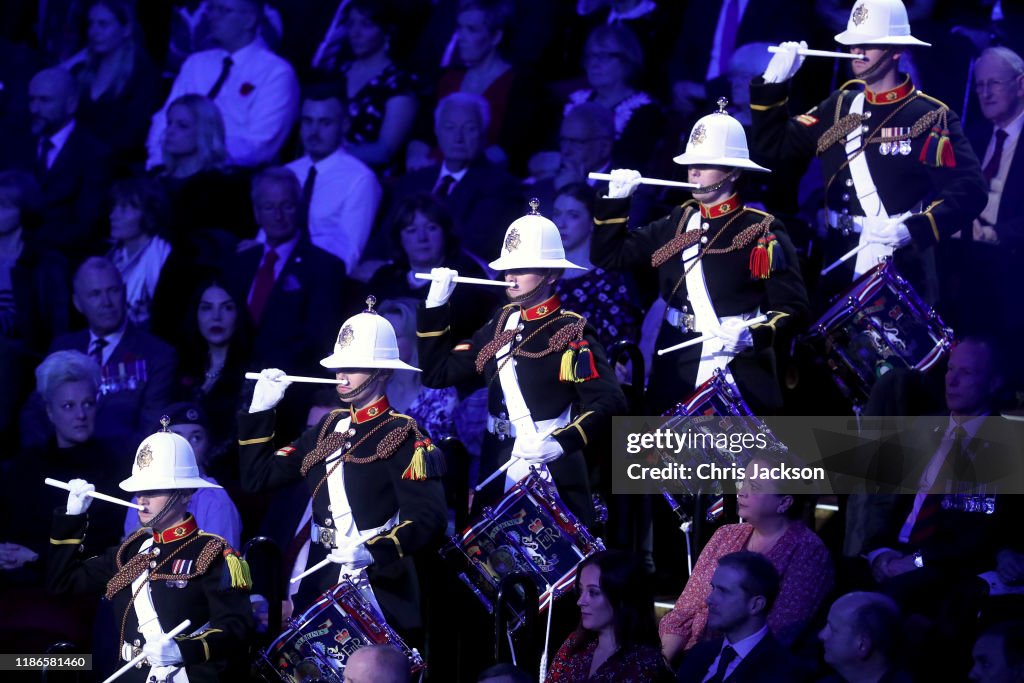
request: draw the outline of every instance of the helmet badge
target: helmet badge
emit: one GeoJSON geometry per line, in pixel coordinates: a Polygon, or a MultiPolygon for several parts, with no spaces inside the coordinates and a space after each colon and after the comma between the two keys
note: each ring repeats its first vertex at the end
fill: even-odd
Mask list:
{"type": "Polygon", "coordinates": [[[137,453],[136,462],[139,469],[143,469],[147,467],[152,463],[153,457],[152,451],[149,444],[143,444],[137,453]]]}
{"type": "Polygon", "coordinates": [[[705,127],[702,123],[698,123],[693,129],[689,141],[691,145],[701,145],[706,139],[706,131],[705,127]]]}
{"type": "Polygon", "coordinates": [[[506,236],[504,244],[505,249],[510,252],[515,251],[521,244],[521,238],[517,228],[511,228],[506,236]]]}
{"type": "Polygon", "coordinates": [[[345,325],[340,331],[338,336],[337,343],[338,349],[341,350],[347,348],[353,341],[355,336],[354,331],[350,325],[345,325]]]}
{"type": "Polygon", "coordinates": [[[854,25],[859,26],[869,17],[869,9],[864,3],[860,3],[853,11],[851,18],[854,25]]]}

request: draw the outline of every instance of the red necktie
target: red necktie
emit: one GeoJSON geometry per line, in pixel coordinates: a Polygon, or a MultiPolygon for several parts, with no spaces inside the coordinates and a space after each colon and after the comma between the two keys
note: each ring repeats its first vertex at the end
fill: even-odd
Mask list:
{"type": "Polygon", "coordinates": [[[1004,130],[1000,129],[995,132],[995,145],[993,154],[988,163],[983,170],[983,174],[988,184],[997,176],[999,172],[1004,145],[1004,143],[1009,134],[1004,130]]]}
{"type": "Polygon", "coordinates": [[[255,324],[259,324],[266,304],[275,282],[275,267],[278,255],[274,249],[268,249],[262,264],[256,274],[251,298],[249,306],[251,315],[255,324]]]}

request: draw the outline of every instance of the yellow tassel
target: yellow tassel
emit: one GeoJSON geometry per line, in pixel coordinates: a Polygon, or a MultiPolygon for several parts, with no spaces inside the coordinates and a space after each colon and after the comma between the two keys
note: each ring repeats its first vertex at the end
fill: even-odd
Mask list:
{"type": "Polygon", "coordinates": [[[563,353],[561,360],[559,380],[563,382],[574,382],[575,380],[573,370],[575,362],[575,355],[573,350],[570,345],[563,353]]]}
{"type": "Polygon", "coordinates": [[[232,588],[251,589],[252,585],[252,581],[250,571],[246,561],[233,552],[229,551],[225,551],[225,560],[229,571],[232,588]]]}
{"type": "Polygon", "coordinates": [[[427,476],[426,467],[426,460],[425,447],[422,442],[417,441],[414,450],[412,458],[409,465],[402,474],[402,479],[406,480],[419,481],[425,480],[427,476]]]}

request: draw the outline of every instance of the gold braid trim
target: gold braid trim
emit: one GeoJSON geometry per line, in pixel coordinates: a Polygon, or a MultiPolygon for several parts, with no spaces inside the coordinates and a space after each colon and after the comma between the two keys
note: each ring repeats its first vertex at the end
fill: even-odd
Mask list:
{"type": "MultiPolygon", "coordinates": [[[[523,350],[524,345],[548,326],[565,318],[556,316],[547,321],[523,339],[519,346],[503,359],[503,363],[513,356],[534,359],[541,358],[554,353],[564,351],[570,341],[582,339],[584,329],[587,323],[586,319],[579,315],[563,310],[562,315],[575,315],[576,320],[553,333],[549,339],[547,348],[538,352],[530,352],[523,350]]],[[[511,308],[506,308],[496,326],[496,336],[482,348],[476,357],[475,366],[478,373],[482,373],[487,362],[494,358],[499,349],[513,341],[517,333],[516,329],[501,330],[511,312],[511,308]]]]}
{"type": "MultiPolygon", "coordinates": [[[[403,415],[393,413],[387,417],[382,419],[378,424],[354,444],[333,464],[319,481],[312,491],[311,498],[315,500],[317,493],[332,474],[342,463],[347,462],[358,464],[364,464],[391,456],[404,439],[404,435],[409,429],[407,424],[393,431],[398,431],[404,428],[403,439],[398,441],[393,450],[389,452],[378,444],[377,452],[372,456],[361,458],[356,458],[350,455],[355,451],[375,433],[391,422],[400,419],[411,419],[403,415]],[[381,452],[387,452],[383,457],[381,452]]],[[[382,441],[387,441],[391,434],[387,434],[382,441]]],[[[343,447],[344,440],[334,450],[343,447]]],[[[326,458],[333,450],[322,457],[326,458]]]]}
{"type": "Polygon", "coordinates": [[[728,253],[742,249],[748,246],[752,243],[759,237],[767,233],[771,224],[775,219],[773,215],[769,214],[764,214],[764,218],[760,221],[745,228],[735,235],[731,243],[728,247],[715,248],[709,248],[704,251],[701,256],[728,253]]]}
{"type": "Polygon", "coordinates": [[[304,477],[312,467],[326,458],[343,445],[346,440],[344,432],[330,431],[337,424],[334,417],[345,409],[336,409],[330,413],[330,417],[325,421],[318,436],[316,445],[313,450],[304,456],[300,469],[301,473],[304,477]]]}
{"type": "Polygon", "coordinates": [[[651,257],[651,263],[653,267],[658,268],[674,256],[697,241],[700,236],[700,231],[692,231],[693,234],[685,231],[685,225],[696,209],[690,205],[682,214],[677,224],[674,237],[661,247],[654,251],[651,257]]]}
{"type": "MultiPolygon", "coordinates": [[[[862,114],[850,114],[839,118],[839,108],[837,104],[836,123],[819,138],[817,146],[817,154],[821,154],[830,147],[837,143],[862,124],[868,118],[862,114]]],[[[919,137],[937,124],[944,128],[947,127],[948,108],[944,107],[932,110],[924,114],[911,126],[909,135],[911,139],[919,137]]],[[[876,133],[871,136],[869,142],[879,144],[907,139],[907,136],[884,136],[876,133]]],[[[916,92],[904,104],[908,103],[920,95],[916,92]]]]}
{"type": "Polygon", "coordinates": [[[188,574],[183,574],[179,575],[173,574],[151,573],[151,580],[189,580],[205,574],[214,560],[220,555],[223,548],[227,547],[227,543],[219,537],[215,537],[210,539],[200,552],[195,563],[195,571],[188,574]]]}
{"type": "Polygon", "coordinates": [[[831,127],[822,134],[817,143],[816,153],[820,155],[835,144],[844,139],[853,131],[860,127],[867,118],[862,114],[849,114],[837,120],[832,127],[831,127]]]}

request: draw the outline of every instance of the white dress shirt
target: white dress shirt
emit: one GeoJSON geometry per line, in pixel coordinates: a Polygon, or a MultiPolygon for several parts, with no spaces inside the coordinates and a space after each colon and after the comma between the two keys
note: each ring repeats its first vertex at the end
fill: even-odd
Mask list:
{"type": "Polygon", "coordinates": [[[310,239],[314,245],[336,256],[345,262],[348,273],[353,273],[359,262],[374,223],[381,196],[381,187],[373,171],[361,161],[340,148],[315,164],[308,155],[289,163],[287,167],[295,173],[300,183],[304,184],[311,168],[315,165],[317,172],[310,203],[308,225],[310,239]]]}
{"type": "MultiPolygon", "coordinates": [[[[123,324],[117,331],[102,337],[106,343],[102,350],[102,357],[100,365],[103,366],[109,362],[111,356],[123,337],[126,328],[123,324]]],[[[95,343],[100,337],[91,330],[89,332],[89,342],[86,350],[86,354],[90,355],[94,347],[95,343]]]]}
{"type": "MultiPolygon", "coordinates": [[[[997,222],[999,207],[1009,172],[1024,124],[1024,110],[1015,119],[1002,129],[1006,131],[1007,136],[1004,142],[998,172],[991,180],[988,190],[988,200],[985,208],[980,215],[981,221],[994,226],[997,222]]],[[[981,165],[983,169],[989,164],[995,151],[997,127],[993,131],[981,165]]]]}
{"type": "MultiPolygon", "coordinates": [[[[49,137],[49,140],[52,145],[48,152],[45,165],[47,169],[50,169],[62,150],[75,127],[75,122],[73,119],[61,129],[49,137]]],[[[39,143],[41,146],[46,138],[42,138],[39,143]]]]}
{"type": "Polygon", "coordinates": [[[722,650],[727,646],[732,648],[736,652],[736,656],[729,664],[726,669],[723,679],[727,679],[733,673],[736,668],[750,653],[756,646],[768,633],[768,627],[764,626],[760,630],[749,636],[734,643],[729,643],[728,638],[724,638],[722,648],[710,666],[707,673],[701,681],[706,681],[713,677],[718,668],[722,650]]]}
{"type": "MultiPolygon", "coordinates": [[[[233,64],[226,80],[214,100],[224,120],[227,152],[231,161],[238,166],[255,166],[272,161],[283,144],[297,116],[299,96],[298,81],[291,64],[269,50],[261,38],[256,38],[253,42],[231,54],[233,64]]],[[[149,152],[148,169],[162,163],[161,141],[166,124],[166,111],[171,102],[185,94],[207,95],[222,73],[224,58],[230,54],[222,48],[195,52],[184,62],[165,104],[153,117],[147,144],[149,152]]]]}

